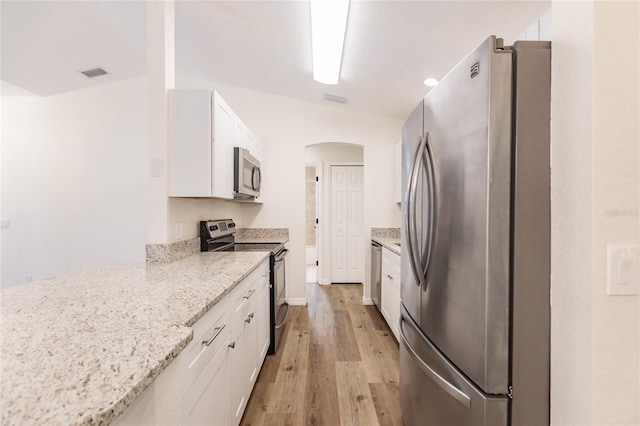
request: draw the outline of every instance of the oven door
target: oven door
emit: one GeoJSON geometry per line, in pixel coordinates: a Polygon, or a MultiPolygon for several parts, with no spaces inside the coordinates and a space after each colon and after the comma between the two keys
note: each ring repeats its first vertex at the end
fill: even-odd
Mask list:
{"type": "Polygon", "coordinates": [[[245,149],[238,147],[234,147],[234,186],[235,196],[238,198],[259,197],[261,185],[261,175],[260,162],[245,149]]]}
{"type": "Polygon", "coordinates": [[[285,260],[288,250],[284,249],[272,256],[274,257],[272,270],[273,272],[272,278],[271,299],[272,324],[271,331],[271,342],[268,354],[273,354],[277,351],[279,342],[286,322],[289,306],[286,300],[286,273],[285,260]]]}

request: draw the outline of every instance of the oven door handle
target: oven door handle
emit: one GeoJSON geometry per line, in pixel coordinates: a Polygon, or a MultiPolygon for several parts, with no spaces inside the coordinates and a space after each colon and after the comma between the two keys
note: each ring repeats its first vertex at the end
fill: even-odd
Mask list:
{"type": "Polygon", "coordinates": [[[275,259],[275,263],[279,263],[279,262],[283,261],[289,251],[287,248],[284,249],[278,252],[277,256],[275,259]]]}
{"type": "Polygon", "coordinates": [[[277,330],[281,328],[285,325],[288,314],[289,308],[290,305],[286,302],[285,303],[284,301],[283,306],[286,306],[286,309],[284,318],[280,324],[276,324],[275,327],[276,331],[277,330]]]}

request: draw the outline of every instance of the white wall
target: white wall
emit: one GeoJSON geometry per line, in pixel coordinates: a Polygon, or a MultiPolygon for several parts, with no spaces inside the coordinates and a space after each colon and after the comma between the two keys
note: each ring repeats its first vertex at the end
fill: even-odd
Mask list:
{"type": "Polygon", "coordinates": [[[637,245],[640,240],[639,226],[640,188],[638,176],[640,147],[640,2],[594,2],[593,132],[592,181],[592,277],[593,353],[593,420],[595,424],[640,424],[640,364],[637,356],[640,351],[640,298],[636,296],[606,296],[606,244],[611,243],[633,243],[637,245]],[[628,211],[624,216],[618,216],[608,213],[615,210],[628,211]]]}
{"type": "Polygon", "coordinates": [[[169,240],[174,241],[192,238],[199,236],[199,223],[201,220],[218,219],[234,219],[238,228],[247,227],[250,223],[244,218],[250,218],[259,214],[263,204],[239,203],[216,199],[200,199],[178,198],[169,198],[169,240]],[[183,234],[181,238],[176,231],[178,222],[182,224],[183,234]]]}
{"type": "MultiPolygon", "coordinates": [[[[334,105],[318,105],[278,96],[178,76],[176,84],[177,88],[216,88],[248,127],[262,140],[265,152],[262,165],[264,175],[263,190],[264,204],[260,207],[232,207],[244,227],[285,227],[290,229],[290,255],[288,259],[288,297],[298,301],[305,299],[305,146],[325,142],[340,142],[364,145],[365,217],[365,240],[369,238],[371,226],[388,227],[398,227],[400,223],[400,211],[393,201],[393,171],[394,145],[400,137],[402,121],[398,120],[352,112],[334,105]],[[379,203],[387,198],[389,203],[379,203]]],[[[369,297],[369,272],[364,294],[369,297]]],[[[365,250],[367,266],[369,264],[369,250],[365,250]]],[[[173,212],[175,201],[170,201],[173,212]]],[[[171,220],[182,220],[178,215],[171,220]]]]}
{"type": "Polygon", "coordinates": [[[2,97],[2,213],[2,218],[10,221],[10,228],[2,231],[2,288],[23,283],[28,273],[36,280],[102,264],[144,262],[146,238],[146,186],[147,156],[146,111],[146,78],[135,78],[50,97],[2,97]]]}
{"type": "Polygon", "coordinates": [[[606,296],[605,267],[606,243],[639,242],[638,210],[639,206],[639,116],[640,9],[637,2],[576,2],[554,1],[552,5],[553,20],[552,91],[552,238],[551,420],[553,425],[640,425],[640,313],[638,296],[606,296]],[[622,216],[610,216],[606,211],[619,210],[637,212],[622,216]]]}

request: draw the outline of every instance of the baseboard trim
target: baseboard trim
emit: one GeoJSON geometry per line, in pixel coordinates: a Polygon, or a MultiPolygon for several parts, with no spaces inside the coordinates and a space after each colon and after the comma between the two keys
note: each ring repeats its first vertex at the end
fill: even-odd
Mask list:
{"type": "Polygon", "coordinates": [[[318,280],[318,284],[323,285],[330,285],[331,283],[330,281],[326,280],[318,280]]]}
{"type": "Polygon", "coordinates": [[[372,298],[368,298],[363,296],[362,300],[364,305],[374,305],[373,299],[372,298]]]}
{"type": "Polygon", "coordinates": [[[287,302],[289,305],[296,306],[306,306],[307,304],[306,298],[287,298],[287,302]]]}

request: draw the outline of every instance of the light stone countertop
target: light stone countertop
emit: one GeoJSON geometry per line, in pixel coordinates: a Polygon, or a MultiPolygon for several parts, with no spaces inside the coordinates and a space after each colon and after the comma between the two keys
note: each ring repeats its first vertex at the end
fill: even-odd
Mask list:
{"type": "Polygon", "coordinates": [[[143,265],[104,267],[13,287],[0,292],[0,331],[2,336],[0,355],[0,405],[2,425],[65,424],[109,424],[143,391],[192,339],[192,325],[268,257],[268,252],[227,252],[223,253],[199,253],[167,265],[147,266],[143,265]]]}
{"type": "Polygon", "coordinates": [[[378,242],[384,247],[401,256],[401,247],[395,243],[400,243],[400,238],[390,237],[372,237],[372,240],[378,242]]]}

